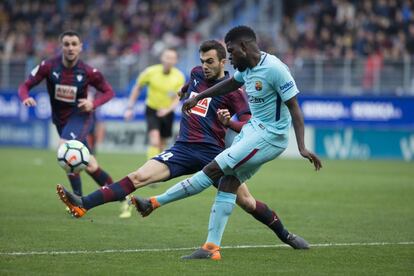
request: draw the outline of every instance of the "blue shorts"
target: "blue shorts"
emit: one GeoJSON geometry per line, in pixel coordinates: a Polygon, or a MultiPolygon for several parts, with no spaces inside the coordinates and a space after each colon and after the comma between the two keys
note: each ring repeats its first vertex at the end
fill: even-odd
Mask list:
{"type": "Polygon", "coordinates": [[[75,139],[80,141],[86,145],[89,148],[87,137],[94,125],[94,118],[93,113],[79,112],[80,113],[75,113],[69,117],[68,122],[64,125],[56,125],[57,130],[59,135],[61,139],[70,140],[75,139]]]}
{"type": "Polygon", "coordinates": [[[156,160],[167,165],[170,171],[170,175],[167,180],[181,176],[195,173],[201,170],[217,156],[224,149],[218,146],[210,144],[194,143],[190,143],[176,142],[172,147],[164,151],[160,154],[151,159],[156,160]]]}
{"type": "Polygon", "coordinates": [[[271,144],[264,139],[253,127],[251,123],[247,123],[242,129],[242,130],[235,138],[232,145],[217,156],[215,160],[226,176],[227,175],[233,175],[237,177],[241,183],[243,183],[257,172],[261,165],[279,156],[285,149],[271,144]]]}

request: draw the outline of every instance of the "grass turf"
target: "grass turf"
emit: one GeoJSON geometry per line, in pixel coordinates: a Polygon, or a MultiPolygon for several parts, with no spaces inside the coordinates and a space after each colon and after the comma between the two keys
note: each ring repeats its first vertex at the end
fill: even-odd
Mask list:
{"type": "MultiPolygon", "coordinates": [[[[248,185],[253,195],[275,209],[288,229],[304,237],[312,244],[343,243],[358,243],[354,245],[320,247],[316,246],[308,251],[296,251],[285,247],[267,248],[230,248],[222,250],[223,260],[219,262],[203,261],[181,261],[179,257],[192,251],[183,249],[199,246],[205,240],[210,207],[214,199],[215,189],[210,189],[201,194],[159,209],[153,215],[144,219],[134,215],[129,219],[118,219],[120,203],[107,204],[90,211],[84,218],[74,219],[65,213],[64,207],[55,194],[56,183],[62,183],[69,187],[64,172],[56,165],[55,152],[26,149],[1,149],[1,159],[0,174],[0,275],[29,274],[53,275],[60,274],[137,274],[164,275],[225,274],[229,275],[264,274],[307,274],[312,275],[355,274],[381,274],[406,275],[414,273],[414,179],[413,164],[395,161],[340,161],[324,160],[324,167],[321,172],[315,173],[308,161],[280,159],[267,164],[249,181],[248,185]],[[45,255],[9,255],[10,252],[45,252],[45,255]],[[162,252],[132,250],[175,249],[162,252]],[[364,245],[378,242],[391,243],[382,245],[364,245]],[[69,255],[68,251],[88,251],[69,255]],[[116,250],[104,254],[101,250],[116,250]],[[403,245],[397,242],[412,242],[403,245]]],[[[223,238],[223,246],[250,245],[275,245],[280,244],[274,234],[239,208],[235,208],[223,238]]],[[[144,162],[144,156],[109,154],[99,154],[98,159],[104,169],[111,173],[114,179],[118,180],[144,162]]],[[[134,193],[146,196],[161,193],[176,181],[170,181],[155,188],[144,188],[134,193]]],[[[89,193],[97,188],[90,177],[83,173],[84,193],[89,193]]]]}

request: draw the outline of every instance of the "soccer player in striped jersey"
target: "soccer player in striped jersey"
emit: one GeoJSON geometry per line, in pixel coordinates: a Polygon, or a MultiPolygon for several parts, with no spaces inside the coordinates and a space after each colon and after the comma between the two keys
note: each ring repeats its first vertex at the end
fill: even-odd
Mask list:
{"type": "MultiPolygon", "coordinates": [[[[250,118],[250,113],[244,92],[240,89],[236,89],[229,94],[201,101],[192,109],[191,114],[183,114],[181,121],[178,139],[173,146],[147,162],[141,167],[118,182],[100,189],[84,197],[79,197],[70,193],[61,185],[57,185],[57,191],[61,199],[70,209],[75,217],[82,217],[88,210],[105,203],[120,200],[137,189],[158,181],[164,181],[184,175],[191,174],[201,169],[215,158],[215,156],[224,150],[224,140],[226,129],[229,128],[239,132],[242,127],[250,118]],[[229,121],[232,115],[238,116],[238,121],[229,121]]],[[[226,58],[226,52],[224,48],[218,41],[210,40],[202,43],[199,50],[202,65],[193,68],[189,82],[181,89],[181,96],[188,99],[197,95],[208,88],[229,78],[229,74],[224,69],[226,58]]],[[[266,204],[255,199],[250,193],[246,185],[242,184],[237,192],[237,202],[243,209],[268,227],[284,242],[298,249],[306,248],[308,244],[297,244],[295,236],[287,231],[274,211],[269,208],[266,204]]],[[[211,185],[200,185],[186,180],[175,185],[161,195],[147,199],[132,197],[132,201],[142,215],[147,216],[155,209],[168,203],[194,195],[201,192],[211,185]]]]}
{"type": "MultiPolygon", "coordinates": [[[[67,140],[76,139],[88,146],[87,137],[94,123],[94,118],[93,114],[95,109],[110,100],[114,95],[113,89],[98,70],[87,65],[80,59],[80,55],[82,48],[82,44],[80,36],[77,32],[71,31],[66,31],[61,34],[59,38],[62,49],[62,54],[50,59],[43,61],[31,71],[29,78],[19,86],[18,93],[20,98],[24,105],[29,107],[36,106],[36,100],[29,95],[29,90],[46,78],[47,90],[49,95],[52,112],[52,120],[56,127],[60,138],[60,144],[67,140]],[[87,98],[89,84],[102,93],[92,101],[87,98]]],[[[91,155],[88,167],[86,168],[86,172],[93,178],[98,185],[102,186],[112,184],[112,179],[99,165],[95,157],[91,155]]],[[[82,190],[81,179],[79,173],[67,173],[69,181],[75,194],[81,196],[82,190]]]]}

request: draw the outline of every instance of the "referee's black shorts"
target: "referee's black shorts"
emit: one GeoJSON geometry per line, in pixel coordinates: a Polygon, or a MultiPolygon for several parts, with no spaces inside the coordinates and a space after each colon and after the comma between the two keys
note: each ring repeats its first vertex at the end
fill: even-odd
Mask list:
{"type": "Polygon", "coordinates": [[[158,111],[147,106],[146,107],[146,115],[147,131],[149,132],[150,130],[157,129],[160,131],[160,136],[163,138],[168,138],[172,136],[172,132],[174,116],[174,112],[170,112],[170,113],[163,117],[158,117],[156,113],[158,111]]]}

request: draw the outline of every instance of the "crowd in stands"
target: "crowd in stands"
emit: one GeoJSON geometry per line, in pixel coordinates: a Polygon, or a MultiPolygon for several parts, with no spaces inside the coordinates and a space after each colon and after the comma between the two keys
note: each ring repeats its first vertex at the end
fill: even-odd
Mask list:
{"type": "Polygon", "coordinates": [[[414,56],[414,0],[326,0],[294,1],[285,1],[285,9],[283,21],[273,51],[285,56],[300,56],[306,58],[311,58],[317,56],[331,58],[349,58],[368,57],[374,55],[379,55],[386,59],[400,59],[407,55],[414,56]]]}
{"type": "Polygon", "coordinates": [[[79,31],[83,38],[84,46],[84,53],[88,56],[103,55],[108,58],[138,54],[146,50],[153,50],[155,55],[159,53],[163,47],[174,47],[179,46],[196,23],[205,18],[216,9],[223,0],[208,1],[204,0],[91,0],[39,0],[25,1],[3,0],[0,3],[0,56],[25,59],[29,56],[35,56],[41,58],[52,55],[56,52],[58,35],[64,30],[71,29],[79,31]]]}
{"type": "MultiPolygon", "coordinates": [[[[152,49],[156,54],[165,46],[180,46],[188,33],[202,20],[217,11],[226,0],[174,0],[170,1],[156,0],[43,0],[25,1],[3,0],[0,4],[0,53],[1,57],[25,58],[31,55],[42,57],[49,56],[56,51],[57,42],[56,38],[62,30],[71,29],[80,31],[84,41],[84,49],[88,55],[102,54],[109,58],[125,55],[138,54],[144,50],[152,49]]],[[[305,58],[317,56],[340,58],[346,57],[351,58],[379,54],[385,58],[401,58],[407,55],[414,55],[414,0],[312,0],[308,1],[292,0],[284,2],[284,15],[280,31],[276,36],[276,44],[271,36],[268,40],[266,49],[284,56],[300,56],[305,58]]]]}

